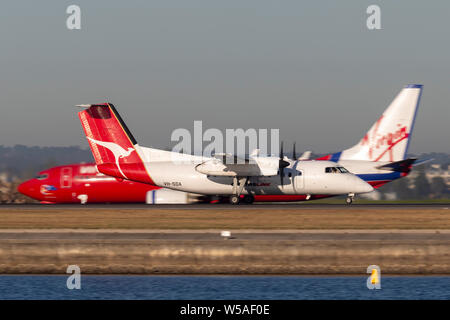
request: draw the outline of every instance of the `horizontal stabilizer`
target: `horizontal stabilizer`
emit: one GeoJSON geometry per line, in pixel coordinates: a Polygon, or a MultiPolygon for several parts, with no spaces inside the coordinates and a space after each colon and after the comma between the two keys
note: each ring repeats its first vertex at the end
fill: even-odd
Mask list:
{"type": "Polygon", "coordinates": [[[76,107],[85,108],[89,108],[93,106],[108,107],[108,104],[106,103],[103,103],[99,104],[82,104],[76,105],[76,107]]]}
{"type": "Polygon", "coordinates": [[[414,162],[413,166],[416,166],[424,164],[430,162],[434,160],[434,158],[430,158],[426,159],[422,159],[415,162],[414,162]]]}
{"type": "Polygon", "coordinates": [[[386,170],[398,172],[409,172],[411,168],[411,167],[415,162],[418,159],[413,158],[409,158],[407,159],[390,163],[385,165],[379,166],[376,168],[386,170]]]}

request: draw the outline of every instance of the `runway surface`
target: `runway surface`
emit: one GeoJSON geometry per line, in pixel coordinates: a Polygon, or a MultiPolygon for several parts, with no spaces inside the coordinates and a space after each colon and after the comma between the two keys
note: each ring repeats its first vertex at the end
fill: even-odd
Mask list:
{"type": "Polygon", "coordinates": [[[87,205],[75,204],[4,204],[0,205],[0,210],[21,209],[27,209],[40,210],[44,211],[50,209],[78,209],[89,210],[108,209],[112,210],[127,209],[134,209],[159,210],[163,209],[178,210],[209,210],[213,209],[218,210],[252,210],[256,209],[260,210],[301,209],[343,209],[350,210],[373,209],[390,209],[401,210],[424,209],[450,209],[450,202],[448,203],[432,203],[394,204],[354,204],[350,205],[342,204],[326,204],[304,203],[257,203],[250,205],[210,204],[194,204],[184,205],[180,204],[174,205],[158,205],[136,204],[85,204],[87,205]]]}

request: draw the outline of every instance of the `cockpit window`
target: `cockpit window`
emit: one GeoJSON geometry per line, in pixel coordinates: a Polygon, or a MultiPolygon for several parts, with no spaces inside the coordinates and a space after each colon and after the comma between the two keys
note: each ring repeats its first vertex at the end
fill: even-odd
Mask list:
{"type": "Polygon", "coordinates": [[[46,172],[45,174],[41,174],[37,176],[36,175],[36,179],[40,180],[44,180],[48,178],[48,174],[46,172]]]}
{"type": "Polygon", "coordinates": [[[349,171],[343,167],[326,167],[325,169],[325,173],[348,173],[349,171]]]}
{"type": "Polygon", "coordinates": [[[349,171],[343,167],[337,167],[340,172],[343,173],[348,173],[349,171]]]}

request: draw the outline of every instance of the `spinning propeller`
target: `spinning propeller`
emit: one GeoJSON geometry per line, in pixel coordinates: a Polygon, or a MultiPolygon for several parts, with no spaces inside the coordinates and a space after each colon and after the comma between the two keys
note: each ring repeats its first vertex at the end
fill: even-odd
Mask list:
{"type": "Polygon", "coordinates": [[[281,146],[279,158],[279,170],[281,186],[283,187],[284,173],[284,168],[288,166],[289,166],[289,162],[285,161],[284,158],[283,146],[283,142],[281,142],[281,146]]]}

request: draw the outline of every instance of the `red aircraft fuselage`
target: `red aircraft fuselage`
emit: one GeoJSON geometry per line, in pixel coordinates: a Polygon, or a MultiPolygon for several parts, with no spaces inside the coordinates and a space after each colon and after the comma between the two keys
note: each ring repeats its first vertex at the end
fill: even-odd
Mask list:
{"type": "Polygon", "coordinates": [[[58,166],[39,172],[38,176],[23,183],[18,188],[19,192],[39,201],[46,203],[80,203],[84,199],[89,203],[102,203],[145,202],[146,198],[147,192],[153,190],[161,188],[155,186],[126,180],[121,180],[98,173],[95,164],[73,164],[71,165],[58,166]]]}

